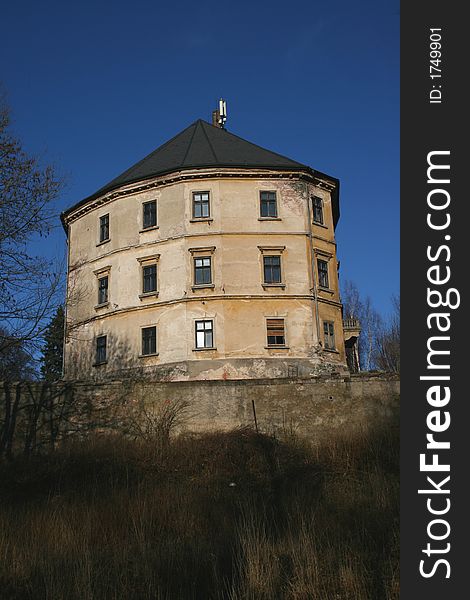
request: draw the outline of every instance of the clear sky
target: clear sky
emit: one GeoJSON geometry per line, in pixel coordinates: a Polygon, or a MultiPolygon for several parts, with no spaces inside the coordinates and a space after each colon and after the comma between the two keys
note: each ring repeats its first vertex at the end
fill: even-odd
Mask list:
{"type": "MultiPolygon", "coordinates": [[[[340,278],[354,280],[363,296],[370,295],[376,308],[384,314],[390,310],[390,296],[399,291],[399,0],[255,2],[231,2],[87,1],[74,2],[29,0],[3,3],[0,45],[0,77],[12,111],[14,130],[27,150],[55,164],[68,181],[57,207],[61,211],[89,195],[197,119],[209,120],[220,96],[227,100],[228,130],[248,140],[341,179],[341,216],[337,229],[338,255],[341,262],[340,278]]],[[[65,238],[60,223],[41,250],[50,254],[64,254],[65,238]]]]}

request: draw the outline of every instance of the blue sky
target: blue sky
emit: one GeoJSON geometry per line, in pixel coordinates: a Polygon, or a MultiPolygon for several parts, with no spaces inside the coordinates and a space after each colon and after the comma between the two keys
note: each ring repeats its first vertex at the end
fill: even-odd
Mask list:
{"type": "MultiPolygon", "coordinates": [[[[341,262],[340,278],[354,280],[364,296],[370,295],[376,308],[384,314],[390,310],[390,296],[399,292],[399,5],[396,0],[279,2],[145,2],[67,2],[30,0],[3,5],[0,78],[12,110],[14,130],[27,150],[55,164],[68,181],[57,207],[58,213],[96,190],[198,118],[209,119],[221,95],[228,101],[228,131],[341,179],[341,218],[337,228],[338,255],[341,262]]],[[[47,254],[64,254],[65,238],[60,224],[40,249],[47,254]]]]}

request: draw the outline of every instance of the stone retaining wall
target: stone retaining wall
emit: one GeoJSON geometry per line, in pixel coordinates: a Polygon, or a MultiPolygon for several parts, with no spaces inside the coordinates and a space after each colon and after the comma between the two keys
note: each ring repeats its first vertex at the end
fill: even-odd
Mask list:
{"type": "MultiPolygon", "coordinates": [[[[48,435],[49,423],[57,419],[57,440],[61,439],[65,432],[97,430],[129,431],[143,415],[147,419],[157,415],[174,413],[178,429],[197,432],[229,429],[246,426],[255,427],[255,418],[259,431],[273,433],[283,430],[292,431],[313,441],[322,439],[334,432],[351,432],[397,421],[399,410],[399,377],[383,374],[355,374],[347,377],[315,378],[306,379],[296,378],[247,380],[158,382],[127,379],[99,383],[82,381],[55,384],[44,389],[43,383],[22,383],[17,421],[18,437],[31,428],[27,423],[37,412],[38,401],[43,403],[42,412],[37,421],[40,426],[38,435],[48,435]]],[[[0,427],[5,423],[5,385],[0,385],[0,427]]],[[[9,384],[10,404],[17,396],[18,384],[9,384]]]]}

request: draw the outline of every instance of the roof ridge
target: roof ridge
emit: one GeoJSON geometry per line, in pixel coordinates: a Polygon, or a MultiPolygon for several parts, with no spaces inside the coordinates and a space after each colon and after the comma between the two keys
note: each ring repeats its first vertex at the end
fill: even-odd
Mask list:
{"type": "Polygon", "coordinates": [[[188,144],[183,158],[181,162],[181,166],[184,166],[185,162],[191,146],[198,127],[199,123],[202,120],[198,119],[195,123],[195,126],[192,134],[188,144]]]}
{"type": "MultiPolygon", "coordinates": [[[[205,127],[201,125],[201,128],[207,141],[213,155],[216,162],[218,162],[218,158],[212,144],[206,131],[205,132],[205,127]]],[[[202,120],[200,120],[201,122],[205,124],[210,124],[202,120]]]]}
{"type": "Polygon", "coordinates": [[[102,187],[99,191],[106,188],[116,179],[124,178],[132,173],[136,170],[145,162],[151,157],[155,156],[178,137],[184,133],[193,126],[198,124],[197,123],[202,119],[198,119],[192,123],[187,127],[175,135],[160,146],[148,154],[138,162],[122,173],[118,175],[109,182],[102,187]]]}

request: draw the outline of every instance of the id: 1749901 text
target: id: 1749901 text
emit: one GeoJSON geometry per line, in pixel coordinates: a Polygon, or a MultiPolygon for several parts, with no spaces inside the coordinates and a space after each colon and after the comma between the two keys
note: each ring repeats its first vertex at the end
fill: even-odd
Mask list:
{"type": "Polygon", "coordinates": [[[442,59],[441,28],[430,28],[429,39],[429,74],[432,84],[432,88],[429,94],[429,104],[440,104],[442,101],[442,88],[441,83],[442,71],[441,66],[442,59]]]}

